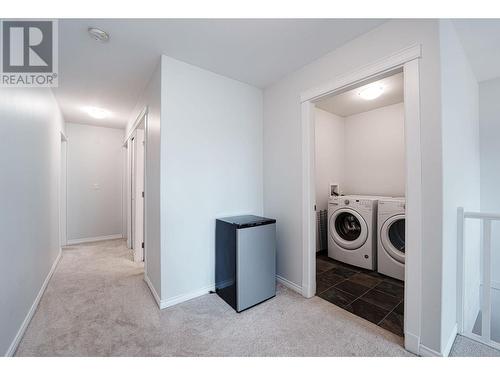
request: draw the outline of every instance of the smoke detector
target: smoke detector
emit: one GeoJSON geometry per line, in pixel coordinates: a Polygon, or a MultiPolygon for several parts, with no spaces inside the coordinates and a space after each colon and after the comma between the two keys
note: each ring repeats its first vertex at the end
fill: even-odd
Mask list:
{"type": "Polygon", "coordinates": [[[95,40],[102,42],[106,42],[109,41],[109,34],[104,31],[101,29],[93,27],[89,27],[88,30],[89,35],[95,40]]]}

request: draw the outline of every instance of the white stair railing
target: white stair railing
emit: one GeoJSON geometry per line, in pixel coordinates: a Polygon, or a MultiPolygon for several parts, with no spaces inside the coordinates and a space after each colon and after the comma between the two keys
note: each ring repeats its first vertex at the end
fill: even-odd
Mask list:
{"type": "Polygon", "coordinates": [[[491,340],[492,304],[492,262],[491,229],[493,221],[500,221],[500,214],[464,211],[464,208],[458,207],[458,214],[457,242],[458,248],[457,256],[458,261],[457,280],[457,305],[459,333],[470,338],[500,350],[500,343],[491,340]],[[467,262],[467,252],[465,241],[467,231],[466,226],[467,219],[471,219],[480,220],[482,227],[482,246],[478,256],[482,256],[482,277],[479,277],[480,283],[477,287],[480,291],[479,307],[481,314],[481,334],[474,333],[472,326],[467,320],[467,304],[473,302],[466,300],[467,296],[466,289],[467,262]]]}

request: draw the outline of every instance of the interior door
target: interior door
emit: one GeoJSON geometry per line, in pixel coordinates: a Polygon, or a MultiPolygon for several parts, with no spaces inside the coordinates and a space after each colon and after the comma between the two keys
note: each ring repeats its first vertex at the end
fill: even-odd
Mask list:
{"type": "Polygon", "coordinates": [[[131,247],[135,250],[135,214],[136,210],[135,203],[135,189],[135,156],[136,148],[135,146],[136,142],[135,138],[135,134],[131,137],[130,144],[130,188],[131,194],[130,196],[131,200],[130,205],[131,209],[130,212],[130,216],[131,234],[130,232],[131,247]]]}
{"type": "Polygon", "coordinates": [[[135,207],[134,214],[135,212],[134,235],[134,259],[136,262],[140,262],[144,260],[144,253],[143,249],[144,237],[144,198],[143,194],[144,190],[144,129],[137,129],[134,139],[134,172],[135,170],[134,181],[135,207]]]}

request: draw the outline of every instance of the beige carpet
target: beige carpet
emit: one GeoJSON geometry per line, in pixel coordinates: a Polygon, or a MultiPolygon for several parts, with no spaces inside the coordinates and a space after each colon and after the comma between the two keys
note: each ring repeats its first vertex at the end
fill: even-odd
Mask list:
{"type": "Polygon", "coordinates": [[[276,297],[239,315],[215,294],[206,295],[170,308],[160,311],[143,279],[143,268],[132,261],[132,255],[121,239],[64,248],[61,260],[17,351],[16,356],[400,356],[411,355],[402,348],[402,339],[317,297],[308,300],[281,285],[276,297]]]}

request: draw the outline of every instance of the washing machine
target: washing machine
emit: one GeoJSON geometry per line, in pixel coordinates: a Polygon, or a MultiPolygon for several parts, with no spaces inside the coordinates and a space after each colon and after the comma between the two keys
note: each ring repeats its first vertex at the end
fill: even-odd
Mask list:
{"type": "Polygon", "coordinates": [[[378,197],[368,196],[351,196],[338,196],[330,198],[328,204],[328,256],[336,260],[352,265],[371,270],[375,270],[376,266],[376,230],[377,208],[378,197]]]}
{"type": "Polygon", "coordinates": [[[391,198],[387,199],[380,199],[378,203],[378,235],[377,258],[377,271],[382,274],[404,281],[405,265],[405,223],[406,201],[404,198],[391,198]]]}

